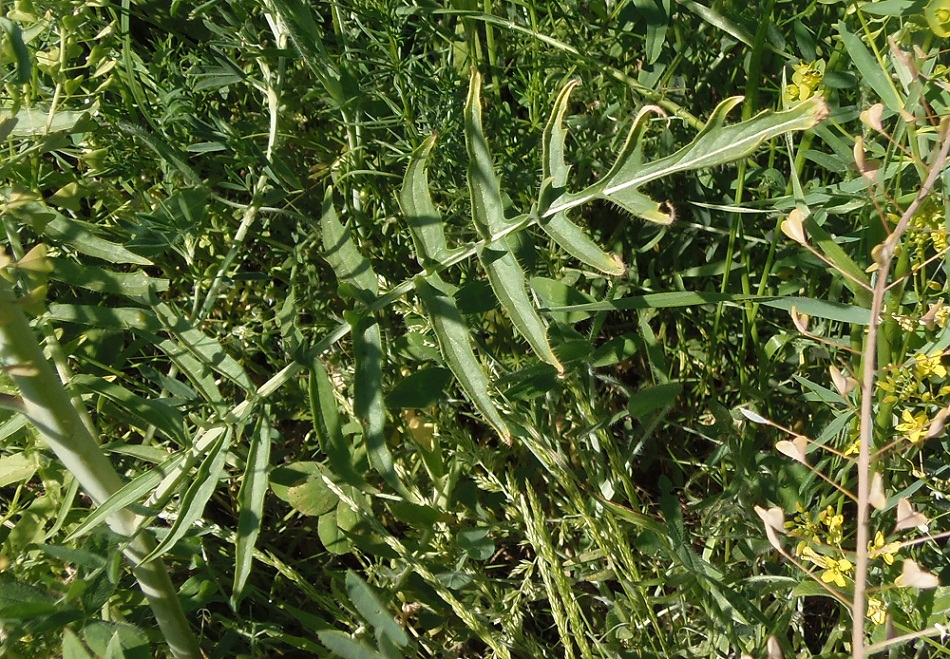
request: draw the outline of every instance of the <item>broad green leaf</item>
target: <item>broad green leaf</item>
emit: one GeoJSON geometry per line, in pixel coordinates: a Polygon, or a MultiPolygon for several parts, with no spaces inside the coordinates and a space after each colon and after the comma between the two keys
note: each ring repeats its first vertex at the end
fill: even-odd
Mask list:
{"type": "Polygon", "coordinates": [[[163,292],[169,288],[169,280],[150,277],[142,271],[124,272],[114,272],[90,265],[80,264],[61,258],[50,258],[54,266],[49,278],[71,285],[98,292],[137,298],[147,297],[151,292],[163,292]]]}
{"type": "Polygon", "coordinates": [[[61,648],[63,659],[94,659],[93,655],[88,652],[76,634],[68,627],[64,627],[63,632],[62,646],[61,648]]]}
{"type": "Polygon", "coordinates": [[[273,0],[273,5],[288,31],[293,42],[305,61],[337,106],[343,106],[346,100],[339,72],[323,43],[321,28],[314,19],[312,5],[300,0],[273,0]]]}
{"type": "Polygon", "coordinates": [[[226,377],[249,393],[256,392],[256,387],[246,373],[242,365],[227,353],[218,341],[197,329],[182,315],[164,303],[159,303],[152,306],[156,315],[162,323],[166,331],[173,336],[199,360],[206,365],[226,377]]]}
{"type": "Polygon", "coordinates": [[[374,630],[378,641],[383,637],[387,638],[399,647],[406,647],[409,641],[405,631],[396,622],[394,616],[390,613],[370,586],[350,569],[346,576],[346,582],[347,594],[357,610],[366,620],[374,630]]]}
{"type": "Polygon", "coordinates": [[[297,511],[307,516],[320,516],[335,508],[339,500],[337,495],[329,488],[324,480],[325,468],[320,463],[305,461],[278,466],[270,475],[270,486],[275,495],[287,502],[297,511]]]}
{"type": "Polygon", "coordinates": [[[875,92],[891,111],[900,112],[903,108],[903,103],[890,79],[888,72],[883,69],[859,36],[849,32],[843,21],[838,23],[838,31],[847,53],[858,70],[860,76],[875,92]]]}
{"type": "Polygon", "coordinates": [[[324,200],[320,224],[325,257],[336,275],[341,287],[341,294],[351,291],[364,302],[369,302],[378,294],[378,284],[376,276],[371,265],[360,252],[352,238],[349,228],[341,225],[332,202],[332,189],[328,188],[324,200]]]}
{"type": "Polygon", "coordinates": [[[656,410],[672,404],[683,389],[680,383],[672,382],[644,388],[631,395],[628,401],[627,408],[631,416],[640,419],[656,410]]]}
{"type": "Polygon", "coordinates": [[[341,530],[338,521],[338,512],[335,510],[323,515],[318,519],[317,530],[318,537],[326,550],[335,555],[345,555],[351,551],[351,544],[349,540],[341,530]]]}
{"type": "Polygon", "coordinates": [[[360,489],[365,483],[363,479],[356,468],[356,459],[351,446],[344,438],[341,429],[341,424],[334,394],[335,389],[324,366],[319,359],[313,359],[309,381],[309,399],[314,428],[322,449],[329,459],[330,465],[334,473],[345,482],[360,489]]]}
{"type": "Polygon", "coordinates": [[[387,407],[391,409],[398,408],[419,409],[431,407],[444,398],[444,389],[451,383],[452,375],[450,370],[438,367],[430,367],[415,372],[405,378],[394,387],[386,396],[385,401],[387,407]]]}
{"type": "Polygon", "coordinates": [[[510,433],[489,394],[489,380],[473,351],[468,328],[445,283],[434,273],[426,277],[420,275],[415,278],[415,289],[427,312],[444,358],[463,390],[478,410],[506,442],[510,440],[510,433]]]}
{"type": "Polygon", "coordinates": [[[336,630],[318,631],[317,633],[319,640],[336,655],[344,659],[388,659],[384,655],[364,644],[353,640],[347,635],[342,632],[336,630]]]}
{"type": "Polygon", "coordinates": [[[462,529],[458,534],[457,539],[459,546],[465,553],[470,558],[477,561],[484,561],[489,559],[495,553],[495,545],[489,534],[489,529],[485,527],[462,529]]]}
{"type": "Polygon", "coordinates": [[[112,263],[121,264],[152,265],[152,261],[131,251],[119,244],[100,237],[80,221],[68,218],[58,212],[39,202],[27,202],[16,206],[13,214],[29,225],[39,234],[58,244],[68,245],[80,253],[112,263]]]}
{"type": "Polygon", "coordinates": [[[252,572],[253,554],[260,531],[264,513],[264,504],[268,481],[272,434],[269,418],[270,408],[265,406],[256,432],[252,435],[242,482],[238,494],[239,514],[236,532],[235,553],[235,572],[231,600],[232,610],[237,610],[243,597],[247,580],[252,572]]]}
{"type": "Polygon", "coordinates": [[[724,125],[727,114],[742,101],[741,97],[728,98],[718,106],[700,133],[686,146],[669,156],[644,163],[640,151],[640,141],[650,109],[641,110],[636,119],[611,171],[602,179],[581,192],[563,195],[542,214],[546,218],[596,199],[613,202],[635,215],[660,223],[672,222],[670,211],[638,191],[639,187],[649,182],[675,173],[725,164],[749,156],[762,142],[787,132],[812,128],[827,116],[828,110],[823,98],[816,96],[788,110],[780,112],[765,111],[747,120],[728,126],[724,125]]]}
{"type": "Polygon", "coordinates": [[[162,556],[173,548],[191,529],[195,522],[203,516],[205,506],[217,488],[219,478],[223,470],[231,440],[232,433],[229,427],[218,438],[208,451],[183,496],[179,505],[178,515],[168,533],[158,544],[152,552],[142,560],[143,564],[162,556]]]}
{"type": "Polygon", "coordinates": [[[28,482],[33,476],[37,469],[37,462],[33,457],[22,452],[0,458],[0,487],[6,487],[18,483],[28,482]]]}
{"type": "Polygon", "coordinates": [[[410,498],[406,489],[396,473],[392,456],[387,445],[385,431],[386,413],[382,388],[382,368],[383,352],[381,334],[377,320],[372,315],[349,311],[344,314],[351,327],[355,368],[353,409],[362,427],[371,465],[391,487],[405,497],[410,498]]]}
{"type": "Polygon", "coordinates": [[[42,136],[52,133],[66,132],[71,133],[80,130],[78,126],[83,120],[88,118],[93,111],[80,111],[60,110],[54,111],[50,120],[50,111],[37,108],[22,108],[14,116],[17,122],[10,134],[14,137],[21,137],[42,136]]]}
{"type": "Polygon", "coordinates": [[[412,154],[399,196],[399,203],[408,224],[419,263],[426,268],[444,264],[456,254],[458,250],[449,250],[447,246],[440,214],[433,204],[430,194],[427,172],[427,160],[437,138],[434,133],[426,139],[412,154]]]}
{"type": "MultiPolygon", "coordinates": [[[[545,189],[552,189],[556,192],[561,191],[567,184],[570,167],[566,164],[564,155],[567,131],[563,123],[571,93],[580,84],[576,80],[568,83],[558,95],[553,111],[545,127],[542,139],[543,154],[542,163],[542,191],[540,197],[544,204],[544,197],[548,194],[545,189]]],[[[540,223],[542,229],[563,249],[583,263],[610,275],[622,275],[626,270],[625,265],[616,257],[605,252],[578,226],[568,219],[566,211],[562,211],[540,223]]]]}
{"type": "MultiPolygon", "coordinates": [[[[542,306],[549,309],[589,303],[596,301],[585,293],[577,288],[567,285],[560,281],[543,277],[533,277],[530,281],[531,288],[538,296],[542,306]]],[[[579,311],[575,312],[555,312],[550,315],[557,321],[573,324],[585,320],[591,316],[586,312],[579,311]]]]}

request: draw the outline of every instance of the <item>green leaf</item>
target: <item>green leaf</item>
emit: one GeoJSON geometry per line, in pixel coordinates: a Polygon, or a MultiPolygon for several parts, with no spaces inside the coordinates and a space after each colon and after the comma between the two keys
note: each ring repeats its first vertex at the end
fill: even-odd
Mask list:
{"type": "Polygon", "coordinates": [[[355,367],[353,409],[362,426],[370,463],[390,486],[405,497],[410,498],[408,492],[396,473],[392,456],[387,445],[385,431],[386,413],[382,388],[382,368],[383,352],[381,334],[377,320],[371,315],[351,311],[344,314],[351,327],[355,367]]]}
{"type": "Polygon", "coordinates": [[[25,137],[42,136],[52,133],[63,132],[67,133],[80,132],[79,123],[90,116],[90,111],[80,111],[60,110],[54,111],[50,120],[50,111],[39,108],[22,108],[14,116],[17,122],[10,134],[14,137],[25,137]]]}
{"type": "Polygon", "coordinates": [[[231,428],[217,428],[219,435],[214,443],[209,449],[181,500],[177,517],[168,533],[158,544],[152,552],[141,561],[145,563],[162,556],[169,551],[189,532],[196,521],[202,517],[205,506],[217,488],[219,478],[223,470],[231,440],[231,428]]]}
{"type": "Polygon", "coordinates": [[[425,277],[420,275],[415,278],[415,289],[426,310],[440,346],[441,353],[463,390],[478,410],[506,442],[510,440],[510,433],[489,394],[489,380],[473,351],[468,328],[445,283],[434,273],[425,277]]]}
{"type": "Polygon", "coordinates": [[[268,481],[272,434],[269,417],[270,408],[266,406],[259,420],[258,431],[251,437],[244,474],[238,496],[239,514],[236,532],[235,553],[235,572],[231,600],[232,609],[237,610],[243,597],[246,584],[252,570],[254,549],[259,535],[264,514],[264,504],[268,481]]]}
{"type": "Polygon", "coordinates": [[[370,586],[351,570],[347,570],[346,585],[347,593],[357,610],[366,620],[374,630],[378,641],[385,637],[399,647],[404,647],[408,645],[408,638],[404,630],[396,623],[394,616],[390,613],[370,586]]]}
{"type": "Polygon", "coordinates": [[[749,156],[765,141],[787,132],[811,129],[827,116],[828,110],[823,98],[816,96],[788,110],[780,112],[765,111],[747,120],[728,126],[724,125],[727,114],[743,100],[740,96],[727,99],[718,106],[700,133],[686,146],[669,156],[643,164],[640,150],[640,139],[646,126],[646,118],[657,109],[643,109],[634,120],[626,141],[620,151],[612,169],[604,178],[579,193],[563,194],[542,216],[549,217],[599,198],[615,203],[633,214],[655,222],[667,224],[673,220],[669,211],[638,191],[639,187],[651,181],[680,172],[726,164],[749,156]]]}
{"type": "MultiPolygon", "coordinates": [[[[595,300],[575,287],[569,286],[560,281],[543,277],[533,277],[530,281],[531,288],[536,292],[543,307],[550,308],[569,307],[594,302],[595,300]]],[[[590,317],[589,313],[581,311],[575,312],[555,312],[550,315],[557,321],[572,324],[583,321],[590,317]]]]}
{"type": "Polygon", "coordinates": [[[478,527],[461,530],[456,538],[459,545],[469,558],[479,561],[484,561],[489,559],[495,553],[495,546],[489,534],[489,529],[486,527],[478,527]]]}
{"type": "Polygon", "coordinates": [[[135,394],[115,382],[87,375],[75,375],[71,381],[71,385],[85,391],[93,392],[114,403],[115,413],[131,425],[147,432],[153,427],[163,435],[175,440],[180,445],[186,444],[188,440],[183,414],[162,399],[148,399],[135,394]]]}
{"type": "Polygon", "coordinates": [[[296,510],[302,514],[310,516],[320,516],[335,508],[339,500],[336,494],[328,487],[323,478],[326,469],[318,462],[296,462],[275,468],[270,477],[272,490],[276,496],[289,503],[296,510]]]}
{"type": "Polygon", "coordinates": [[[859,72],[861,77],[874,91],[889,109],[895,112],[900,112],[903,108],[903,103],[891,81],[888,72],[883,69],[864,43],[860,37],[848,31],[844,21],[838,23],[838,31],[846,51],[859,72]]]}
{"type": "Polygon", "coordinates": [[[417,260],[425,269],[444,264],[454,256],[459,250],[449,250],[446,243],[441,216],[432,201],[430,193],[427,172],[428,157],[436,141],[436,135],[432,134],[412,154],[399,196],[399,203],[407,221],[415,248],[417,260]]]}
{"type": "Polygon", "coordinates": [[[143,298],[154,292],[164,292],[170,287],[167,279],[149,277],[143,271],[123,272],[115,272],[89,265],[75,263],[67,259],[50,257],[54,267],[50,274],[50,278],[72,286],[76,286],[97,292],[136,298],[143,298]]]}
{"type": "Polygon", "coordinates": [[[63,628],[62,651],[62,655],[63,659],[94,659],[93,655],[89,653],[76,634],[69,627],[63,628]]]}
{"type": "Polygon", "coordinates": [[[360,488],[366,483],[356,468],[356,458],[349,443],[345,440],[341,430],[341,424],[334,394],[335,389],[324,366],[319,359],[313,359],[309,381],[309,399],[314,428],[322,449],[329,459],[330,465],[335,475],[354,487],[360,488]]]}
{"type": "Polygon", "coordinates": [[[168,333],[175,337],[193,355],[202,363],[226,377],[249,393],[256,393],[256,387],[250,379],[241,364],[227,353],[218,341],[200,331],[183,316],[164,303],[157,303],[152,308],[168,333]]]}
{"type": "Polygon", "coordinates": [[[32,63],[29,50],[24,42],[21,28],[19,24],[7,18],[0,18],[0,27],[6,35],[9,44],[13,53],[15,62],[16,76],[15,80],[17,84],[27,84],[31,79],[32,63]]]}
{"type": "Polygon", "coordinates": [[[631,416],[640,419],[658,409],[671,405],[682,390],[682,386],[678,383],[667,383],[641,389],[631,396],[628,401],[627,408],[631,416]]]}
{"type": "Polygon", "coordinates": [[[388,408],[424,409],[433,406],[444,398],[444,391],[453,378],[450,370],[438,367],[430,367],[415,372],[405,378],[394,387],[386,396],[385,401],[388,408]]]}
{"type": "Polygon", "coordinates": [[[508,225],[505,219],[499,181],[494,173],[491,156],[482,130],[480,90],[482,77],[474,68],[471,75],[468,99],[465,109],[465,132],[469,158],[468,181],[474,223],[480,234],[491,243],[478,246],[478,255],[493,290],[518,331],[528,342],[540,359],[563,371],[563,367],[555,355],[547,339],[547,328],[535,309],[526,289],[526,277],[513,252],[514,246],[510,237],[502,237],[492,241],[494,235],[501,234],[508,225]]]}
{"type": "Polygon", "coordinates": [[[37,463],[34,457],[23,452],[19,452],[12,455],[5,456],[0,459],[0,487],[6,487],[18,483],[24,483],[31,480],[37,469],[37,463]]]}
{"type": "Polygon", "coordinates": [[[320,641],[336,655],[344,659],[388,659],[383,655],[362,643],[357,642],[353,640],[347,635],[341,632],[334,630],[320,631],[317,634],[320,641]]]}
{"type": "Polygon", "coordinates": [[[66,540],[72,541],[88,533],[103,523],[115,513],[140,501],[157,487],[167,475],[181,469],[188,460],[190,451],[183,451],[170,457],[163,463],[141,474],[130,481],[123,486],[99,506],[94,509],[80,524],[73,529],[66,540]]]}
{"type": "Polygon", "coordinates": [[[378,284],[376,276],[371,265],[360,252],[352,238],[349,228],[341,225],[332,202],[332,189],[328,188],[324,200],[321,219],[322,240],[324,249],[324,256],[333,270],[341,286],[341,294],[352,290],[363,302],[370,302],[378,294],[378,284]]]}
{"type": "MultiPolygon", "coordinates": [[[[542,190],[540,196],[543,204],[549,188],[559,192],[566,186],[570,169],[564,158],[567,131],[563,123],[571,93],[579,85],[579,81],[571,81],[561,91],[557,98],[551,115],[545,127],[542,139],[543,154],[542,163],[542,190]]],[[[616,256],[607,254],[578,226],[568,219],[566,211],[561,211],[540,224],[541,228],[562,248],[583,263],[610,275],[621,275],[626,271],[626,267],[616,256]]]]}
{"type": "MultiPolygon", "coordinates": [[[[103,239],[95,234],[78,221],[69,219],[59,213],[55,213],[54,218],[43,225],[42,234],[47,238],[59,244],[65,244],[88,256],[95,257],[114,264],[121,264],[152,265],[152,261],[129,250],[117,243],[103,239]]],[[[53,212],[37,203],[35,205],[47,213],[53,212]]],[[[19,207],[16,212],[22,215],[24,208],[19,207]]]]}

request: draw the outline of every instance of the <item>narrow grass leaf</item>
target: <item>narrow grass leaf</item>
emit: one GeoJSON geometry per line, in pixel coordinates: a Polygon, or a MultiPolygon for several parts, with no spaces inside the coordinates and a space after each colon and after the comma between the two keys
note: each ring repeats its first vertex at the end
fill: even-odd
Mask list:
{"type": "Polygon", "coordinates": [[[344,482],[360,489],[366,483],[356,468],[356,460],[350,444],[345,440],[341,430],[341,422],[334,394],[335,389],[324,366],[319,359],[314,359],[310,369],[309,386],[309,400],[314,429],[323,452],[327,455],[332,471],[344,482]]]}
{"type": "Polygon", "coordinates": [[[82,305],[70,305],[53,303],[49,305],[47,312],[50,318],[57,321],[68,322],[102,328],[121,329],[125,330],[132,329],[147,330],[153,332],[161,330],[161,324],[155,315],[148,311],[133,307],[113,307],[82,305]]]}
{"type": "Polygon", "coordinates": [[[181,468],[188,458],[188,451],[182,451],[170,457],[163,463],[141,474],[128,482],[94,510],[73,529],[65,541],[70,542],[85,535],[107,521],[109,517],[118,511],[141,501],[144,497],[155,489],[167,475],[181,468]]]}
{"type": "Polygon", "coordinates": [[[212,405],[219,406],[223,405],[223,398],[210,366],[198,359],[187,349],[176,342],[150,333],[142,332],[143,336],[153,345],[161,350],[195,386],[206,401],[212,405]]]}
{"type": "Polygon", "coordinates": [[[386,412],[382,387],[382,371],[383,351],[381,334],[378,322],[372,315],[349,311],[343,314],[351,327],[355,367],[353,409],[362,426],[370,463],[388,485],[408,499],[408,492],[396,473],[392,456],[387,445],[385,433],[386,412]]]}
{"type": "Polygon", "coordinates": [[[808,235],[813,238],[816,245],[825,256],[832,262],[834,266],[846,275],[841,281],[855,294],[855,300],[859,305],[870,308],[871,304],[871,293],[867,275],[863,269],[857,265],[818,221],[819,217],[811,215],[804,220],[804,226],[808,235]]]}
{"type": "Polygon", "coordinates": [[[324,256],[336,275],[341,287],[341,294],[356,296],[366,302],[372,301],[378,291],[378,284],[376,276],[371,265],[360,252],[352,238],[349,228],[341,224],[332,202],[332,189],[328,188],[324,200],[321,218],[322,243],[325,251],[324,256]]]}
{"type": "Polygon", "coordinates": [[[178,515],[168,533],[142,561],[146,563],[162,556],[173,548],[191,529],[195,522],[202,517],[206,505],[217,487],[219,478],[223,470],[231,440],[232,432],[229,427],[210,448],[181,499],[178,515]]]}
{"type": "Polygon", "coordinates": [[[347,593],[357,610],[366,620],[374,630],[378,639],[385,637],[401,648],[408,645],[409,641],[405,631],[396,622],[394,616],[390,613],[370,586],[353,571],[348,569],[346,576],[346,583],[347,593]]]}
{"type": "Polygon", "coordinates": [[[510,432],[497,410],[489,392],[489,379],[474,353],[468,328],[444,282],[435,273],[426,277],[416,276],[415,289],[426,310],[440,346],[442,355],[463,390],[481,414],[506,442],[510,440],[510,432]]]}
{"type": "Polygon", "coordinates": [[[838,31],[846,52],[858,70],[861,78],[869,85],[890,110],[899,113],[903,108],[903,103],[890,80],[888,72],[882,69],[878,62],[859,36],[852,33],[848,30],[846,25],[843,21],[838,23],[838,31]]]}
{"type": "Polygon", "coordinates": [[[236,532],[235,553],[235,571],[231,599],[232,610],[237,610],[244,595],[245,586],[252,571],[253,557],[255,547],[260,531],[264,513],[264,502],[268,484],[268,471],[270,464],[271,441],[270,410],[268,406],[262,413],[257,432],[252,435],[242,482],[238,495],[239,514],[236,532]]]}
{"type": "Polygon", "coordinates": [[[433,134],[428,137],[412,154],[399,196],[399,203],[407,221],[415,248],[417,260],[425,269],[444,264],[457,252],[448,249],[442,224],[442,219],[431,198],[427,173],[428,157],[435,143],[437,135],[433,134]]]}

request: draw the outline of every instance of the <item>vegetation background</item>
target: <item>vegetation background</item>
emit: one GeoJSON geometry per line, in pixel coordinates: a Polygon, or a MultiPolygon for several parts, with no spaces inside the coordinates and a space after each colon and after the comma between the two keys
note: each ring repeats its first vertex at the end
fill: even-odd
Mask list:
{"type": "MultiPolygon", "coordinates": [[[[25,0],[0,4],[2,220],[6,237],[2,304],[29,315],[32,330],[4,341],[37,340],[126,486],[93,502],[74,467],[53,455],[18,401],[31,369],[3,352],[0,482],[0,655],[145,658],[166,653],[164,635],[119,553],[132,547],[106,519],[127,507],[158,539],[146,552],[163,558],[197,642],[207,657],[635,657],[852,656],[850,597],[854,577],[857,395],[846,379],[859,377],[877,247],[924,184],[950,96],[946,63],[950,8],[940,2],[634,0],[533,2],[368,0],[225,2],[25,0]],[[542,214],[565,188],[579,191],[612,174],[615,162],[653,163],[692,143],[712,115],[707,135],[724,136],[719,103],[743,95],[726,124],[805,104],[823,123],[769,136],[754,153],[678,170],[643,185],[661,222],[638,219],[622,201],[592,195],[571,216],[613,260],[598,269],[554,239],[542,214]],[[537,309],[541,341],[509,284],[490,282],[499,225],[537,309]],[[799,566],[777,555],[754,506],[783,508],[799,566]],[[807,237],[779,228],[790,212],[805,209],[807,237]],[[557,165],[561,120],[568,129],[563,176],[557,165]],[[634,143],[624,152],[630,122],[646,105],[634,143]],[[785,440],[808,436],[808,453],[785,440]]],[[[941,173],[901,246],[882,324],[874,423],[889,494],[868,612],[870,641],[926,629],[892,656],[944,656],[950,590],[896,587],[898,549],[946,585],[950,579],[945,527],[949,441],[932,422],[946,406],[947,176],[941,173]],[[913,501],[918,523],[893,526],[898,499],[913,501]],[[907,535],[929,523],[930,538],[907,535]]]]}

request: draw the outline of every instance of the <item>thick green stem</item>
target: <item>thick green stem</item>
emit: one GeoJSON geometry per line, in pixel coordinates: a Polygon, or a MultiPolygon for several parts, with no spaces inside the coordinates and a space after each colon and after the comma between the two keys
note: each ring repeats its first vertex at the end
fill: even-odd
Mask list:
{"type": "MultiPolygon", "coordinates": [[[[21,392],[23,411],[39,431],[58,458],[76,479],[85,492],[97,505],[101,505],[123,485],[123,481],[101,449],[97,440],[84,425],[62,383],[45,357],[9,283],[0,277],[0,362],[21,392]]],[[[174,656],[188,658],[201,656],[197,641],[183,613],[174,587],[163,563],[157,559],[143,565],[141,561],[155,545],[150,536],[139,530],[140,517],[127,510],[122,510],[109,517],[108,524],[113,531],[129,541],[123,550],[143,593],[150,604],[163,634],[174,656]]]]}

